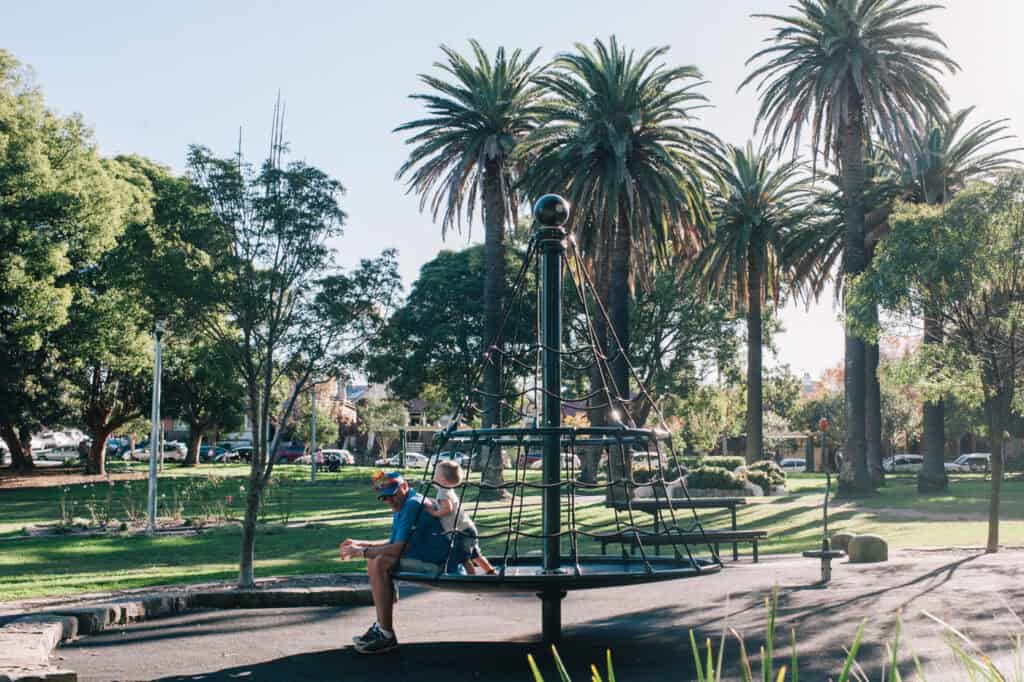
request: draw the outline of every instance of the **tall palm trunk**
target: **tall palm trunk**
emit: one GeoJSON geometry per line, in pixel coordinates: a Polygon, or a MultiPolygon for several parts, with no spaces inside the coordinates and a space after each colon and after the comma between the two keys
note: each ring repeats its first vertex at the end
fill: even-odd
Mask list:
{"type": "MultiPolygon", "coordinates": [[[[842,181],[846,204],[846,241],[844,251],[844,270],[847,283],[863,271],[865,266],[865,230],[866,214],[863,195],[865,175],[864,168],[862,101],[859,96],[852,95],[849,105],[850,119],[844,126],[840,148],[842,181]]],[[[853,466],[853,480],[846,484],[847,492],[855,494],[869,494],[873,489],[867,462],[865,430],[866,365],[864,340],[854,334],[847,327],[845,337],[845,371],[844,384],[847,431],[844,456],[853,466]]]]}
{"type": "Polygon", "coordinates": [[[748,365],[747,376],[746,458],[749,464],[760,460],[763,452],[763,402],[762,379],[762,322],[761,289],[762,268],[755,253],[751,253],[748,277],[747,307],[747,332],[748,342],[747,355],[748,365]]]}
{"type": "MultiPolygon", "coordinates": [[[[483,337],[486,343],[498,343],[498,336],[501,331],[501,313],[504,294],[505,268],[504,240],[505,234],[505,216],[500,161],[490,160],[485,165],[483,177],[483,216],[485,227],[485,273],[483,289],[484,315],[483,337]]],[[[502,367],[502,357],[496,353],[485,361],[484,376],[484,407],[482,425],[484,429],[499,425],[501,421],[502,367]]],[[[482,482],[485,486],[503,486],[503,457],[500,447],[483,448],[481,456],[483,470],[482,482]]],[[[503,497],[506,493],[502,488],[496,488],[498,497],[503,497]]]]}
{"type": "MultiPolygon", "coordinates": [[[[941,399],[933,402],[924,402],[923,410],[924,463],[918,475],[918,491],[924,493],[942,491],[948,487],[948,479],[945,472],[944,459],[945,440],[944,427],[944,404],[941,399]]],[[[924,343],[930,345],[942,343],[943,332],[941,323],[932,316],[926,316],[924,322],[924,343]]]]}
{"type": "MultiPolygon", "coordinates": [[[[611,385],[609,389],[616,404],[612,406],[618,411],[622,423],[630,423],[627,415],[630,409],[629,374],[626,354],[629,348],[629,311],[630,301],[629,286],[631,239],[631,227],[629,221],[620,216],[614,232],[610,258],[610,266],[608,290],[608,303],[611,326],[608,340],[610,363],[611,385]]],[[[628,448],[613,445],[609,455],[609,476],[612,483],[623,483],[608,490],[613,501],[621,502],[631,495],[629,483],[631,479],[631,459],[628,448]]]]}
{"type": "Polygon", "coordinates": [[[880,360],[880,352],[878,343],[865,342],[865,369],[866,373],[865,418],[866,454],[872,486],[884,485],[884,471],[882,465],[883,455],[881,405],[881,391],[878,371],[880,360]]]}
{"type": "MultiPolygon", "coordinates": [[[[598,394],[590,399],[591,407],[587,413],[591,427],[601,427],[607,425],[608,397],[605,392],[607,382],[600,363],[595,361],[589,369],[590,392],[598,394]]],[[[607,449],[599,444],[585,449],[581,479],[588,483],[596,483],[600,466],[600,456],[607,449]]],[[[593,303],[603,305],[608,301],[608,282],[607,259],[603,257],[596,261],[594,283],[598,300],[593,303]]],[[[603,314],[592,315],[596,352],[606,356],[608,347],[608,329],[603,314]]]]}

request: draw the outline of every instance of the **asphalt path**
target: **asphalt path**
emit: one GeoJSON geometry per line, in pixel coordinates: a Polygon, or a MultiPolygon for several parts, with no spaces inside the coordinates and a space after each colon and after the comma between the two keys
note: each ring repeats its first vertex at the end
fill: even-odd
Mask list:
{"type": "MultiPolygon", "coordinates": [[[[563,608],[564,638],[558,649],[575,680],[590,680],[590,663],[601,664],[611,648],[618,680],[696,680],[689,638],[691,628],[699,643],[710,637],[717,644],[725,626],[744,634],[746,650],[756,654],[765,641],[765,599],[778,588],[777,665],[788,663],[790,630],[797,630],[801,680],[835,679],[860,621],[867,622],[858,660],[874,680],[886,658],[885,644],[891,641],[898,612],[905,622],[900,656],[909,662],[910,648],[921,658],[930,681],[967,679],[954,663],[940,626],[926,613],[953,624],[996,660],[1005,662],[1014,652],[1009,636],[1024,632],[1013,606],[1024,610],[1024,550],[988,555],[971,552],[897,552],[888,563],[869,565],[836,564],[833,583],[826,589],[815,586],[819,566],[814,561],[797,557],[769,557],[758,565],[740,561],[715,576],[646,585],[575,592],[566,597],[563,608]]],[[[361,681],[531,680],[526,657],[533,653],[549,680],[557,680],[550,652],[538,644],[540,601],[528,594],[464,594],[403,585],[395,623],[401,645],[397,652],[371,657],[357,655],[350,640],[374,620],[372,608],[305,608],[274,610],[196,611],[178,617],[145,622],[81,640],[59,650],[63,666],[78,671],[80,680],[328,680],[361,681]]],[[[726,638],[726,679],[740,679],[737,640],[726,638]]],[[[902,665],[904,676],[912,677],[913,665],[902,665]]]]}

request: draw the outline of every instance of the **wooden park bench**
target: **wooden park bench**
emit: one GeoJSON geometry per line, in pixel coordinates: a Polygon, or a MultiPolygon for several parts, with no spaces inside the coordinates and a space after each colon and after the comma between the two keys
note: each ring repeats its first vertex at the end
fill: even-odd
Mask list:
{"type": "MultiPolygon", "coordinates": [[[[739,542],[750,542],[753,546],[753,561],[758,562],[758,541],[767,537],[767,531],[749,531],[739,530],[737,526],[737,506],[748,504],[745,497],[699,497],[690,499],[680,498],[671,500],[671,508],[675,513],[678,522],[686,521],[679,514],[689,515],[692,510],[717,509],[728,509],[730,513],[730,530],[718,530],[704,529],[704,535],[708,542],[715,545],[717,555],[718,543],[732,543],[734,561],[739,559],[739,542]]],[[[608,506],[621,512],[630,510],[653,516],[652,532],[657,533],[660,528],[669,525],[669,499],[645,498],[613,503],[608,506]]],[[[705,541],[701,539],[688,543],[678,541],[648,542],[657,538],[641,536],[642,544],[654,546],[677,544],[698,544],[705,541]]],[[[602,554],[606,545],[618,541],[601,539],[602,545],[602,554]]],[[[695,531],[695,535],[700,536],[700,533],[695,531]]]]}
{"type": "Polygon", "coordinates": [[[720,556],[720,543],[731,543],[735,549],[739,542],[751,542],[754,563],[759,562],[759,541],[767,537],[767,532],[762,530],[707,530],[687,532],[672,532],[653,535],[630,532],[614,532],[598,534],[595,539],[601,542],[603,555],[608,544],[630,544],[631,552],[635,556],[638,546],[655,547],[670,545],[698,545],[707,544],[712,546],[716,555],[720,556]]]}

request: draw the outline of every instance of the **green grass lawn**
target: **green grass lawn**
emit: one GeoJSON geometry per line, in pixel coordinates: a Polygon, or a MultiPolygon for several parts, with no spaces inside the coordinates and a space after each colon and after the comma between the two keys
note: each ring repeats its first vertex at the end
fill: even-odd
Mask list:
{"type": "MultiPolygon", "coordinates": [[[[211,524],[196,534],[149,537],[128,532],[95,537],[68,535],[25,537],[25,527],[60,522],[62,512],[87,524],[95,516],[124,520],[143,513],[146,481],[0,489],[4,512],[0,527],[0,601],[39,596],[235,578],[240,538],[237,524],[213,522],[220,518],[240,519],[247,472],[245,465],[205,465],[193,469],[169,468],[160,476],[160,512],[195,525],[211,524]]],[[[369,469],[350,468],[337,473],[320,472],[317,485],[308,484],[308,468],[280,466],[275,473],[278,482],[271,493],[256,547],[258,576],[361,571],[364,563],[337,561],[337,544],[346,537],[375,538],[386,536],[390,521],[370,490],[369,469]]],[[[876,497],[855,501],[833,500],[832,527],[881,534],[894,547],[977,545],[984,543],[989,482],[974,474],[954,478],[947,494],[918,496],[913,477],[892,477],[876,497]]],[[[785,497],[752,498],[737,514],[740,528],[767,529],[770,538],[762,546],[765,553],[794,552],[814,547],[820,542],[823,475],[791,475],[785,497]]],[[[1024,482],[1016,480],[1004,483],[1001,535],[1004,544],[1024,544],[1024,482]]],[[[594,498],[575,509],[578,528],[612,529],[613,514],[594,498]]],[[[474,515],[484,534],[502,531],[509,519],[508,503],[483,503],[474,515]]],[[[539,493],[532,489],[513,512],[524,528],[536,533],[540,522],[539,493]]],[[[505,552],[505,536],[483,541],[485,553],[499,558],[505,552]]],[[[727,512],[700,514],[707,528],[728,525],[727,512]]],[[[522,538],[517,551],[522,554],[537,549],[539,540],[522,538]]],[[[581,537],[581,552],[596,552],[596,542],[581,537]]]]}

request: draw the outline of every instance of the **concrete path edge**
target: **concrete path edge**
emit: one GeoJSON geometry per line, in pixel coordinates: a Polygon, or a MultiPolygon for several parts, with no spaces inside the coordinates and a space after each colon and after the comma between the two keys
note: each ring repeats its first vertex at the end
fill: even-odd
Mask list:
{"type": "Polygon", "coordinates": [[[153,595],[71,607],[59,607],[18,617],[0,627],[0,682],[77,682],[77,673],[51,664],[51,657],[58,646],[79,636],[99,633],[117,626],[174,615],[201,608],[224,609],[249,609],[324,606],[367,606],[373,603],[369,586],[319,587],[241,590],[231,589],[192,591],[170,595],[153,595]]]}

